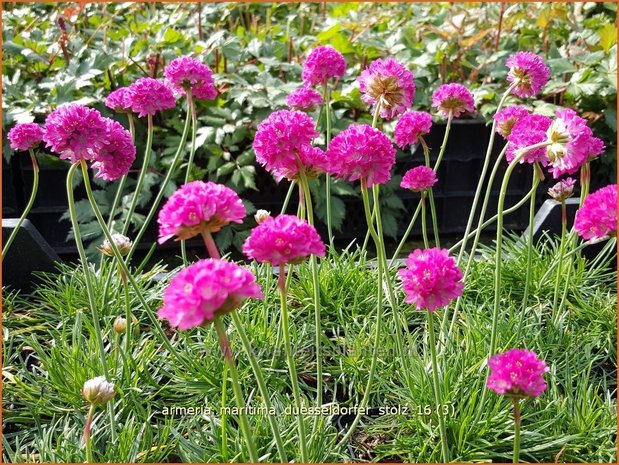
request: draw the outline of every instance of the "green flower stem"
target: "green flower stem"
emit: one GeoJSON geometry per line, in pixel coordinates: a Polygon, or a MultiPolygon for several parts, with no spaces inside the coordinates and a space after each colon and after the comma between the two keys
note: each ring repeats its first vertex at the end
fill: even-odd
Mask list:
{"type": "Polygon", "coordinates": [[[513,406],[514,410],[514,438],[513,463],[519,463],[520,443],[520,432],[521,422],[519,406],[519,399],[516,397],[512,397],[513,406]]]}
{"type": "Polygon", "coordinates": [[[302,406],[295,361],[292,351],[289,322],[288,318],[287,301],[286,268],[282,263],[279,270],[278,285],[280,295],[281,307],[281,319],[284,338],[285,349],[288,365],[296,410],[296,415],[298,427],[300,451],[300,458],[302,463],[307,463],[309,458],[307,447],[306,433],[304,421],[301,411],[302,406]]]}
{"type": "Polygon", "coordinates": [[[225,412],[227,404],[227,392],[228,370],[228,365],[224,363],[224,367],[222,383],[222,401],[221,428],[222,456],[225,461],[228,461],[228,449],[227,420],[227,416],[225,412]]]}
{"type": "MultiPolygon", "coordinates": [[[[431,213],[435,246],[440,248],[440,242],[436,211],[434,199],[433,194],[433,189],[430,187],[428,190],[428,196],[431,213]]],[[[426,143],[422,136],[420,139],[420,143],[421,143],[424,155],[425,164],[427,167],[431,167],[430,165],[429,148],[426,143]]]]}
{"type": "Polygon", "coordinates": [[[558,267],[557,268],[555,284],[553,296],[553,316],[558,315],[558,309],[557,307],[559,295],[559,291],[561,280],[561,276],[563,272],[563,265],[565,248],[567,223],[567,218],[566,205],[565,200],[561,200],[561,204],[562,220],[561,237],[559,249],[558,267]]]}
{"type": "Polygon", "coordinates": [[[180,142],[173,160],[167,171],[165,178],[161,184],[160,189],[155,199],[152,203],[151,208],[133,243],[133,245],[127,257],[127,263],[129,263],[131,258],[137,249],[137,247],[156,212],[163,197],[166,188],[170,180],[173,176],[180,161],[183,150],[189,131],[191,116],[190,112],[188,110],[183,131],[180,142]]]}
{"type": "Polygon", "coordinates": [[[95,410],[95,405],[91,403],[87,415],[86,422],[84,428],[82,440],[84,444],[85,448],[86,458],[86,463],[94,463],[94,459],[92,450],[91,431],[91,427],[95,410]]]}
{"type": "Polygon", "coordinates": [[[523,314],[527,305],[531,283],[532,260],[533,250],[533,228],[535,213],[536,192],[540,179],[541,168],[536,163],[533,167],[532,187],[535,188],[530,198],[528,234],[527,247],[527,261],[525,286],[522,304],[523,309],[521,314],[523,314]]]}
{"type": "Polygon", "coordinates": [[[426,192],[422,192],[421,194],[421,198],[422,226],[422,234],[424,246],[425,249],[429,248],[426,220],[426,192]]]}
{"type": "Polygon", "coordinates": [[[437,411],[439,426],[439,430],[441,441],[442,458],[444,463],[450,462],[450,454],[442,410],[441,406],[442,402],[441,386],[439,378],[438,367],[436,352],[437,348],[436,346],[434,324],[434,313],[429,311],[427,312],[428,320],[428,325],[429,347],[431,356],[432,368],[432,376],[435,401],[437,411]]]}
{"type": "MultiPolygon", "coordinates": [[[[108,229],[113,229],[114,217],[122,196],[126,182],[127,178],[127,173],[121,177],[113,202],[110,211],[107,224],[108,229]]],[[[131,136],[132,141],[135,142],[135,123],[133,114],[129,111],[127,114],[129,124],[129,128],[131,136]]]]}
{"type": "Polygon", "coordinates": [[[254,463],[258,463],[258,456],[250,427],[247,419],[245,402],[240,383],[236,366],[224,325],[220,317],[214,318],[214,324],[218,338],[219,345],[223,355],[229,371],[236,400],[236,403],[239,410],[239,424],[247,446],[250,462],[254,463]]]}
{"type": "MultiPolygon", "coordinates": [[[[197,118],[196,114],[195,103],[192,97],[191,90],[187,88],[186,93],[186,97],[188,109],[191,116],[192,128],[192,132],[190,153],[187,166],[186,174],[185,175],[184,182],[186,185],[189,181],[193,164],[196,148],[197,124],[197,118]]],[[[185,240],[181,240],[181,254],[184,266],[187,264],[186,247],[185,240]]]]}
{"type": "MultiPolygon", "coordinates": [[[[328,149],[331,140],[332,122],[330,95],[330,90],[326,79],[323,84],[323,96],[326,120],[326,148],[328,149]]],[[[333,247],[332,215],[331,202],[331,176],[327,173],[325,178],[326,194],[326,204],[327,226],[329,242],[330,246],[333,247]]]]}
{"type": "Polygon", "coordinates": [[[280,214],[285,214],[289,203],[295,188],[296,182],[294,179],[290,184],[289,188],[284,201],[280,214]]]}
{"type": "Polygon", "coordinates": [[[2,261],[3,261],[10,247],[18,233],[21,225],[31,210],[37,195],[39,180],[39,168],[35,154],[31,147],[29,151],[33,169],[33,184],[31,194],[28,202],[24,210],[10,236],[2,251],[2,261]]]}
{"type": "Polygon", "coordinates": [[[126,220],[122,230],[122,234],[126,235],[129,229],[141,192],[146,173],[147,173],[149,166],[152,148],[153,134],[154,130],[153,123],[153,116],[149,114],[147,117],[147,139],[143,162],[138,178],[126,220]]]}
{"type": "Polygon", "coordinates": [[[582,165],[580,174],[581,178],[581,185],[580,206],[581,206],[589,192],[590,184],[590,164],[591,163],[587,162],[582,165]]]}
{"type": "Polygon", "coordinates": [[[393,266],[395,261],[398,257],[408,238],[413,228],[417,218],[421,210],[421,203],[418,203],[417,207],[405,232],[393,255],[390,262],[390,265],[393,266]]]}

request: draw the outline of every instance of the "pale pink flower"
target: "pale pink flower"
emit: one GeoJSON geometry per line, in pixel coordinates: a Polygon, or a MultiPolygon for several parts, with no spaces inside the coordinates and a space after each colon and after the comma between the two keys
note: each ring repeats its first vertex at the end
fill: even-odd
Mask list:
{"type": "Polygon", "coordinates": [[[617,228],[617,184],[613,184],[604,187],[588,195],[585,199],[582,206],[577,212],[575,218],[574,227],[578,234],[584,239],[590,242],[597,242],[609,236],[616,236],[617,228]]]}
{"type": "Polygon", "coordinates": [[[512,349],[504,353],[495,355],[490,358],[488,364],[491,371],[487,381],[486,386],[499,394],[522,398],[531,396],[536,397],[540,396],[546,389],[546,383],[542,375],[550,370],[545,362],[539,359],[534,352],[523,349],[512,349]]]}

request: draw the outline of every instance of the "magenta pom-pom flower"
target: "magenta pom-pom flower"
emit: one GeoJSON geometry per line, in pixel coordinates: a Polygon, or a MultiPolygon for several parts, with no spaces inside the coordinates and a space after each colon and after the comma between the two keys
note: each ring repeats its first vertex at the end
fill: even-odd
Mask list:
{"type": "Polygon", "coordinates": [[[394,132],[394,138],[397,145],[402,149],[410,145],[417,143],[420,137],[430,132],[432,124],[432,118],[430,114],[426,112],[412,111],[407,112],[397,121],[394,132]]]}
{"type": "Polygon", "coordinates": [[[323,99],[320,93],[313,89],[306,87],[302,87],[292,92],[286,99],[286,103],[291,109],[298,110],[313,111],[317,107],[323,104],[323,99]]]}
{"type": "Polygon", "coordinates": [[[513,105],[502,108],[494,116],[496,132],[507,139],[510,135],[513,127],[519,120],[529,115],[529,111],[524,107],[517,105],[513,105]]]}
{"type": "MultiPolygon", "coordinates": [[[[537,114],[530,114],[517,121],[512,128],[511,132],[507,139],[509,143],[506,154],[506,159],[510,164],[517,155],[519,151],[526,147],[544,142],[547,138],[546,133],[552,122],[552,119],[546,116],[537,114]]],[[[520,163],[528,162],[529,163],[539,162],[546,167],[548,161],[546,151],[546,147],[541,147],[529,151],[521,158],[520,163]]]]}
{"type": "Polygon", "coordinates": [[[107,143],[107,125],[98,111],[78,104],[67,104],[59,107],[47,116],[43,138],[47,147],[59,155],[61,159],[67,159],[74,163],[80,160],[91,160],[107,143]]]}
{"type": "Polygon", "coordinates": [[[247,298],[262,298],[263,296],[254,276],[249,270],[234,263],[219,259],[205,259],[197,262],[180,271],[177,275],[173,277],[164,292],[163,297],[163,305],[158,312],[158,316],[169,321],[170,326],[183,330],[201,326],[210,322],[217,317],[234,310],[247,298]]]}
{"type": "Polygon", "coordinates": [[[308,171],[324,170],[324,155],[320,149],[311,146],[312,140],[318,136],[313,120],[305,113],[294,110],[280,110],[270,114],[258,127],[253,144],[256,155],[256,160],[268,170],[279,180],[284,177],[292,180],[297,176],[300,167],[308,171]]]}
{"type": "Polygon", "coordinates": [[[330,46],[319,46],[310,52],[303,66],[302,73],[303,82],[307,85],[319,85],[325,83],[331,78],[338,78],[343,76],[346,71],[346,62],[342,54],[330,46]]]}
{"type": "Polygon", "coordinates": [[[130,109],[140,117],[149,115],[153,115],[157,112],[172,108],[177,104],[172,89],[159,80],[147,77],[138,79],[129,86],[130,109]]]}
{"type": "Polygon", "coordinates": [[[289,263],[294,264],[300,263],[312,255],[325,256],[325,246],[315,228],[304,220],[292,215],[280,215],[276,217],[269,217],[253,229],[243,246],[243,251],[248,258],[264,263],[269,263],[275,266],[289,263]]]}
{"type": "Polygon", "coordinates": [[[512,349],[504,353],[495,355],[490,358],[488,364],[491,371],[486,384],[488,388],[499,394],[520,398],[540,396],[546,390],[546,383],[542,375],[550,370],[545,362],[539,359],[534,352],[523,349],[512,349]]]}
{"type": "Polygon", "coordinates": [[[109,93],[105,100],[105,105],[116,112],[121,113],[125,113],[131,111],[131,101],[132,103],[131,91],[129,87],[121,87],[109,93]]]}
{"type": "Polygon", "coordinates": [[[194,181],[180,187],[167,201],[160,211],[158,216],[159,232],[158,242],[162,243],[175,236],[181,240],[186,240],[199,234],[216,232],[229,223],[241,223],[246,214],[246,210],[239,196],[231,189],[223,185],[211,182],[194,181]]]}
{"type": "Polygon", "coordinates": [[[404,175],[401,182],[401,187],[412,191],[419,192],[427,190],[436,184],[437,178],[435,171],[431,168],[426,166],[418,166],[407,171],[404,175]]]}
{"type": "Polygon", "coordinates": [[[550,70],[541,57],[531,52],[517,52],[506,59],[506,65],[509,69],[507,80],[511,84],[517,83],[512,91],[516,95],[521,98],[532,97],[539,93],[550,77],[550,70]]]}
{"type": "Polygon", "coordinates": [[[405,302],[415,304],[418,310],[425,309],[432,312],[438,308],[447,306],[455,298],[459,297],[462,293],[464,285],[462,281],[463,275],[454,258],[449,256],[448,250],[436,248],[417,249],[408,256],[405,268],[398,270],[406,297],[405,302]]]}
{"type": "Polygon", "coordinates": [[[415,94],[414,75],[404,65],[391,58],[374,60],[358,77],[359,87],[362,94],[361,99],[367,104],[372,106],[372,111],[375,111],[377,105],[380,105],[380,116],[385,119],[391,119],[403,113],[412,106],[415,94]]]}
{"type": "Polygon", "coordinates": [[[571,197],[572,197],[576,181],[572,178],[566,178],[556,183],[555,185],[548,189],[548,193],[550,197],[557,201],[562,202],[571,197]]]}
{"type": "Polygon", "coordinates": [[[593,135],[585,120],[579,116],[574,110],[567,108],[557,110],[555,119],[549,127],[547,131],[547,136],[550,144],[547,148],[547,154],[550,166],[549,170],[556,179],[565,174],[573,174],[585,163],[589,160],[592,150],[597,150],[597,141],[592,141],[593,135]]]}
{"type": "Polygon", "coordinates": [[[42,127],[35,123],[21,123],[16,125],[8,132],[7,137],[10,143],[10,147],[14,150],[23,151],[36,147],[43,139],[44,131],[42,127]]]}
{"type": "Polygon", "coordinates": [[[391,141],[384,133],[366,124],[351,124],[348,128],[338,134],[331,142],[327,151],[327,157],[329,164],[329,173],[343,179],[351,181],[362,179],[366,181],[367,187],[388,182],[391,177],[391,169],[395,162],[396,151],[391,141]]]}
{"type": "Polygon", "coordinates": [[[613,184],[602,188],[593,193],[589,194],[585,199],[582,206],[577,212],[575,218],[574,227],[578,234],[584,239],[590,242],[597,242],[609,236],[616,236],[617,228],[617,185],[613,184]]]}
{"type": "Polygon", "coordinates": [[[108,181],[113,181],[127,174],[135,159],[136,153],[136,149],[130,133],[119,123],[108,118],[103,118],[106,125],[106,137],[107,143],[93,157],[94,162],[92,163],[91,167],[96,170],[95,176],[108,181]]]}
{"type": "Polygon", "coordinates": [[[456,118],[466,112],[473,112],[475,104],[473,95],[463,84],[454,83],[442,85],[433,92],[432,99],[432,106],[436,108],[440,114],[446,117],[451,113],[456,118]]]}
{"type": "Polygon", "coordinates": [[[213,99],[217,96],[217,92],[215,88],[211,69],[205,64],[194,58],[187,56],[184,56],[173,59],[164,69],[164,75],[167,80],[175,91],[182,95],[189,89],[194,97],[201,100],[208,100],[213,99]]]}

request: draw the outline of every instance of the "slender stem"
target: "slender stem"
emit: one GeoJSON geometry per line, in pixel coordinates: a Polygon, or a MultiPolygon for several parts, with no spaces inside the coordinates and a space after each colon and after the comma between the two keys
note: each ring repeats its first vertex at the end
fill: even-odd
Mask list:
{"type": "Polygon", "coordinates": [[[590,184],[590,162],[585,162],[581,167],[581,173],[580,171],[581,179],[581,187],[580,204],[581,208],[584,201],[589,192],[590,184]]]}
{"type": "Polygon", "coordinates": [[[421,210],[421,203],[418,203],[417,207],[402,238],[391,259],[390,264],[392,266],[394,265],[394,261],[397,259],[411,232],[414,226],[416,220],[421,210]]]}
{"type": "MultiPolygon", "coordinates": [[[[188,109],[191,116],[192,126],[192,133],[190,151],[186,172],[185,174],[184,183],[188,184],[193,166],[196,147],[197,125],[197,121],[195,105],[192,95],[191,90],[187,88],[186,93],[186,97],[188,109]]],[[[186,245],[185,241],[181,239],[181,254],[184,266],[187,264],[186,245]]]]}
{"type": "Polygon", "coordinates": [[[146,173],[147,173],[150,161],[153,137],[153,117],[149,114],[147,117],[147,140],[143,163],[138,178],[126,220],[122,230],[122,234],[126,235],[128,230],[140,196],[146,173]]]}
{"type": "MultiPolygon", "coordinates": [[[[228,364],[225,364],[224,367],[222,383],[222,403],[221,426],[222,456],[226,462],[228,459],[228,452],[227,417],[226,413],[227,399],[227,392],[228,370],[228,364]]],[[[235,312],[231,312],[234,314],[235,312]]]]}
{"type": "MultiPolygon", "coordinates": [[[[432,188],[428,188],[428,197],[430,206],[434,238],[435,246],[440,248],[440,243],[436,211],[432,188]]],[[[424,137],[420,137],[420,143],[421,143],[424,155],[425,165],[430,168],[429,148],[423,138],[424,137]]]]}
{"type": "Polygon", "coordinates": [[[205,245],[209,254],[210,258],[218,259],[221,258],[220,254],[211,233],[206,230],[202,230],[202,234],[205,245]]]}
{"type": "Polygon", "coordinates": [[[289,188],[284,201],[280,214],[285,214],[290,200],[294,191],[294,188],[296,184],[296,180],[292,180],[290,184],[289,188]]]}
{"type": "Polygon", "coordinates": [[[131,305],[128,282],[126,276],[122,270],[119,264],[117,263],[119,274],[121,277],[122,284],[124,292],[125,302],[125,316],[127,324],[126,323],[125,340],[125,352],[129,358],[132,358],[131,351],[132,328],[133,326],[133,315],[131,309],[131,305]]]}
{"type": "Polygon", "coordinates": [[[284,338],[285,349],[296,410],[296,415],[299,435],[300,457],[302,463],[307,463],[309,458],[307,448],[306,431],[303,417],[300,412],[302,407],[296,366],[292,349],[288,316],[287,302],[286,270],[284,265],[282,264],[279,271],[278,287],[280,295],[281,307],[281,319],[284,338]]]}
{"type": "Polygon", "coordinates": [[[214,318],[214,324],[218,337],[218,341],[232,380],[232,385],[236,400],[236,403],[239,410],[239,424],[247,446],[250,462],[257,463],[259,457],[257,453],[253,437],[247,418],[245,401],[242,391],[234,358],[231,350],[230,343],[226,334],[226,330],[220,317],[214,318]]]}
{"type": "MultiPolygon", "coordinates": [[[[523,308],[523,312],[527,305],[531,283],[532,262],[533,248],[533,231],[535,212],[536,192],[536,188],[531,196],[529,210],[528,240],[527,241],[527,261],[525,285],[522,304],[523,308]]],[[[533,173],[532,186],[535,187],[539,184],[538,168],[534,166],[533,173]]]]}
{"type": "MultiPolygon", "coordinates": [[[[330,143],[332,130],[331,125],[331,112],[330,91],[328,83],[325,79],[323,83],[323,96],[326,121],[326,148],[328,149],[330,143]]],[[[326,194],[326,206],[327,224],[329,243],[332,248],[333,246],[332,216],[331,201],[331,176],[327,173],[325,178],[326,194]]]]}
{"type": "MultiPolygon", "coordinates": [[[[107,225],[109,229],[113,229],[114,218],[123,193],[127,178],[127,173],[121,177],[109,214],[107,225]]],[[[135,142],[135,123],[133,114],[129,111],[127,114],[132,142],[135,142]]]]}
{"type": "Polygon", "coordinates": [[[37,195],[39,180],[39,168],[35,154],[31,147],[29,151],[33,169],[33,184],[31,194],[28,202],[15,227],[11,233],[7,242],[2,251],[2,261],[3,261],[10,247],[18,233],[22,223],[26,218],[33,206],[37,195]]]}
{"type": "Polygon", "coordinates": [[[512,397],[513,406],[514,410],[514,440],[513,463],[519,463],[520,445],[520,432],[521,422],[519,406],[519,399],[515,397],[512,397]]]}
{"type": "Polygon", "coordinates": [[[91,429],[95,408],[95,405],[91,403],[87,415],[86,422],[84,428],[82,440],[85,446],[86,458],[86,463],[94,463],[94,459],[92,450],[91,429]]]}
{"type": "Polygon", "coordinates": [[[438,367],[436,352],[436,346],[434,324],[434,316],[433,312],[428,311],[428,324],[429,346],[432,364],[432,376],[435,401],[438,416],[439,426],[439,431],[441,440],[442,458],[444,463],[450,462],[450,455],[442,410],[441,406],[442,402],[441,386],[439,378],[438,367]]]}
{"type": "Polygon", "coordinates": [[[453,119],[453,114],[451,109],[448,114],[447,120],[444,137],[441,145],[437,159],[433,168],[435,172],[437,172],[443,157],[445,153],[447,144],[453,119]]]}
{"type": "Polygon", "coordinates": [[[553,297],[553,316],[557,315],[558,311],[557,305],[558,303],[560,283],[561,283],[561,276],[563,272],[563,264],[565,248],[565,241],[567,225],[567,220],[566,205],[565,200],[561,201],[562,220],[561,237],[559,249],[559,253],[558,266],[556,276],[554,292],[553,297]]]}
{"type": "Polygon", "coordinates": [[[426,220],[426,193],[425,191],[421,193],[421,197],[422,227],[422,234],[424,246],[425,249],[429,248],[429,244],[428,240],[426,220]]]}

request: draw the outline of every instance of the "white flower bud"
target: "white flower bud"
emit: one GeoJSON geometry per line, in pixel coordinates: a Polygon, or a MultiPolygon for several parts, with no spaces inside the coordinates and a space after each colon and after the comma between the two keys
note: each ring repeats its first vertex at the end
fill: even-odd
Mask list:
{"type": "Polygon", "coordinates": [[[116,393],[114,389],[114,385],[106,380],[104,376],[100,376],[89,380],[84,383],[84,386],[81,392],[82,396],[90,403],[96,405],[104,404],[114,397],[116,393]]]}

